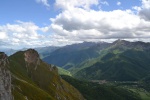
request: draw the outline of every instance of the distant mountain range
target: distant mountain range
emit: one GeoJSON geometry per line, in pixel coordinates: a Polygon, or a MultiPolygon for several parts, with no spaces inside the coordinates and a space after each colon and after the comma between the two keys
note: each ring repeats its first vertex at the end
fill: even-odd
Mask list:
{"type": "Polygon", "coordinates": [[[110,46],[110,44],[108,43],[103,42],[99,43],[88,42],[84,42],[79,44],[68,45],[64,47],[58,49],[53,52],[50,53],[50,55],[42,59],[45,61],[45,62],[53,64],[61,67],[65,69],[70,70],[75,67],[80,67],[80,66],[83,62],[91,60],[91,59],[99,57],[101,55],[100,52],[102,50],[110,46]]]}
{"type": "Polygon", "coordinates": [[[40,57],[40,58],[44,58],[50,55],[50,53],[58,49],[59,48],[61,47],[53,46],[46,46],[48,47],[43,47],[33,48],[39,53],[40,57]]]}
{"type": "MultiPolygon", "coordinates": [[[[53,46],[48,46],[46,47],[42,47],[32,48],[35,49],[39,54],[41,59],[42,58],[43,58],[47,56],[52,52],[61,47],[53,46]]],[[[4,52],[9,56],[17,52],[18,51],[24,51],[28,49],[29,49],[31,48],[26,48],[14,50],[15,49],[5,48],[0,48],[0,52],[4,52]]]]}
{"type": "Polygon", "coordinates": [[[136,81],[141,79],[145,77],[149,74],[150,70],[150,63],[149,65],[150,57],[150,43],[146,43],[139,41],[135,42],[131,42],[123,40],[118,40],[111,43],[102,42],[98,43],[86,42],[78,44],[69,45],[58,49],[50,53],[50,55],[42,59],[46,62],[53,64],[61,67],[71,72],[74,77],[82,79],[89,79],[87,80],[96,79],[102,79],[120,81],[136,81]]]}
{"type": "Polygon", "coordinates": [[[4,52],[9,56],[13,54],[19,50],[16,50],[8,48],[0,48],[0,52],[4,52]]]}

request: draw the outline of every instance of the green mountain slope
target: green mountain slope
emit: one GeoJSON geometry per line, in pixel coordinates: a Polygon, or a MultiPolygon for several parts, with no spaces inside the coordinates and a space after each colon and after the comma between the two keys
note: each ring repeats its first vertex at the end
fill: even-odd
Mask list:
{"type": "Polygon", "coordinates": [[[142,51],[136,50],[130,49],[132,50],[127,50],[121,53],[116,54],[112,53],[108,53],[104,56],[101,59],[91,66],[88,67],[81,70],[74,75],[75,77],[85,79],[102,79],[120,81],[133,81],[141,79],[146,76],[147,76],[150,70],[150,62],[149,64],[150,58],[150,52],[148,51],[142,51]]]}
{"type": "Polygon", "coordinates": [[[88,42],[84,42],[84,43],[69,45],[61,48],[53,52],[48,56],[43,59],[45,62],[53,64],[61,67],[65,69],[70,70],[74,68],[80,67],[80,65],[82,62],[90,60],[99,56],[100,55],[99,52],[103,49],[109,46],[109,43],[96,43],[88,42]]]}
{"type": "Polygon", "coordinates": [[[102,56],[106,55],[107,53],[111,53],[118,54],[130,49],[139,50],[150,50],[150,43],[146,43],[138,41],[136,42],[131,42],[123,40],[118,40],[112,43],[104,43],[106,42],[94,43],[86,42],[78,44],[69,45],[58,49],[53,52],[50,53],[50,55],[42,59],[45,61],[45,62],[53,64],[61,67],[68,70],[73,74],[86,67],[88,67],[92,65],[98,61],[96,60],[100,60],[102,56]]]}
{"type": "Polygon", "coordinates": [[[60,67],[56,67],[58,68],[58,71],[59,75],[65,75],[72,76],[70,72],[69,71],[64,69],[60,67]]]}
{"type": "Polygon", "coordinates": [[[65,100],[65,99],[70,100],[84,100],[84,99],[80,93],[72,86],[66,82],[62,79],[60,77],[58,74],[58,70],[55,66],[49,65],[41,60],[39,57],[38,53],[34,50],[32,49],[30,49],[26,51],[20,51],[9,57],[9,70],[11,71],[12,75],[12,86],[13,86],[12,90],[14,97],[15,100],[27,100],[25,99],[32,100],[56,100],[60,99],[65,100]]]}

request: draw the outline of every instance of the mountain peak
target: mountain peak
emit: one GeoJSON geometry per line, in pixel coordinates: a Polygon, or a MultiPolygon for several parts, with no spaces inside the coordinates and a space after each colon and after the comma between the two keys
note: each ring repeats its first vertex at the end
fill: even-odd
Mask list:
{"type": "Polygon", "coordinates": [[[25,58],[24,58],[27,63],[31,63],[36,64],[39,62],[40,58],[40,57],[37,51],[33,49],[29,49],[27,50],[26,50],[24,54],[25,58]]]}
{"type": "Polygon", "coordinates": [[[115,44],[122,44],[129,43],[129,41],[119,39],[113,42],[115,44]]]}
{"type": "MultiPolygon", "coordinates": [[[[37,51],[33,49],[29,49],[25,51],[21,51],[14,54],[9,57],[10,63],[10,71],[12,72],[13,76],[13,81],[12,83],[14,87],[13,91],[15,91],[13,96],[19,100],[23,100],[25,97],[25,95],[28,100],[34,99],[37,100],[78,100],[84,100],[84,97],[73,87],[62,79],[60,77],[58,74],[57,68],[54,66],[46,63],[41,60],[37,51]],[[21,94],[19,98],[18,99],[18,94],[21,94]],[[74,93],[75,91],[75,95],[74,93]]],[[[10,100],[8,99],[1,99],[4,100],[10,100]]]]}

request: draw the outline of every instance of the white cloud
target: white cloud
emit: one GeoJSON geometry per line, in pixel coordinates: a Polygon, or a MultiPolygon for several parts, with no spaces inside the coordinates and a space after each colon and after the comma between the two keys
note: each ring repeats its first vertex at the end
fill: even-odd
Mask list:
{"type": "Polygon", "coordinates": [[[73,9],[75,7],[80,7],[85,9],[88,10],[90,9],[91,5],[98,5],[99,4],[99,0],[56,0],[56,5],[58,8],[65,9],[73,9]]]}
{"type": "MultiPolygon", "coordinates": [[[[46,35],[46,32],[49,30],[48,27],[41,27],[41,28],[36,25],[32,22],[26,22],[18,21],[14,24],[8,24],[1,26],[0,27],[0,40],[3,40],[3,42],[6,42],[2,45],[5,46],[15,48],[24,47],[41,46],[46,43],[44,42],[49,39],[47,37],[46,35]]],[[[2,46],[1,44],[0,46],[2,46]]]]}
{"type": "Polygon", "coordinates": [[[132,9],[124,10],[117,10],[109,11],[97,10],[91,9],[91,5],[98,6],[105,4],[107,5],[107,3],[103,3],[102,4],[100,0],[56,0],[56,1],[55,5],[61,9],[61,12],[54,18],[50,18],[51,24],[47,26],[43,27],[38,27],[35,23],[31,22],[26,22],[18,21],[14,24],[8,24],[0,26],[0,35],[1,33],[0,41],[0,45],[8,45],[14,47],[30,47],[37,46],[58,45],[64,45],[74,43],[79,43],[83,41],[98,41],[102,40],[107,41],[112,41],[119,38],[123,39],[132,40],[137,40],[148,41],[150,37],[150,5],[150,1],[142,0],[142,6],[137,6],[132,9]],[[135,11],[136,9],[138,13],[133,12],[135,11]]]}
{"type": "Polygon", "coordinates": [[[118,1],[117,4],[119,7],[121,4],[121,2],[118,1]]]}
{"type": "Polygon", "coordinates": [[[49,5],[48,0],[36,0],[37,3],[41,3],[47,7],[50,7],[50,3],[49,5]]]}
{"type": "Polygon", "coordinates": [[[148,20],[150,21],[150,0],[141,0],[142,6],[135,6],[131,8],[135,10],[136,10],[136,11],[139,15],[139,16],[145,20],[149,21],[148,20]]]}
{"type": "Polygon", "coordinates": [[[0,30],[0,40],[3,40],[7,38],[7,34],[5,32],[1,32],[0,30]]]}
{"type": "MultiPolygon", "coordinates": [[[[56,5],[59,5],[63,10],[60,14],[55,17],[57,18],[53,18],[49,19],[52,21],[51,27],[54,33],[55,37],[59,37],[58,40],[65,40],[77,42],[82,41],[97,41],[101,39],[113,39],[120,38],[133,39],[150,38],[150,22],[144,19],[140,19],[142,18],[133,12],[135,11],[129,10],[131,9],[125,10],[121,10],[105,11],[101,11],[103,10],[98,11],[91,9],[90,10],[90,5],[93,5],[94,3],[89,3],[91,4],[87,7],[89,8],[88,10],[84,8],[84,4],[86,4],[86,2],[77,4],[78,3],[72,2],[71,1],[71,0],[68,1],[66,0],[64,3],[60,1],[62,0],[56,0],[56,5]]],[[[145,6],[143,2],[143,6],[147,8],[148,7],[147,3],[145,6]]],[[[121,1],[116,4],[121,5],[121,1]]],[[[140,11],[140,8],[136,8],[139,9],[140,11]]],[[[94,4],[98,5],[97,4],[97,3],[94,4]]]]}
{"type": "MultiPolygon", "coordinates": [[[[138,28],[144,26],[142,27],[146,29],[144,30],[150,30],[149,28],[150,22],[146,22],[145,20],[140,19],[140,17],[136,15],[130,10],[123,11],[121,10],[115,10],[110,12],[100,11],[95,11],[93,10],[87,11],[80,8],[75,8],[71,10],[66,10],[60,14],[54,19],[51,19],[52,23],[52,28],[55,34],[62,36],[64,36],[64,38],[72,40],[72,36],[74,40],[75,38],[76,37],[81,40],[86,38],[88,39],[92,39],[92,38],[96,39],[113,38],[132,38],[139,37],[138,31],[141,31],[146,32],[143,30],[138,28]]],[[[148,34],[142,34],[145,36],[149,36],[150,33],[146,33],[148,34]]],[[[141,33],[140,37],[143,37],[141,33]]]]}
{"type": "Polygon", "coordinates": [[[142,8],[149,9],[150,9],[150,0],[142,0],[142,8]]]}

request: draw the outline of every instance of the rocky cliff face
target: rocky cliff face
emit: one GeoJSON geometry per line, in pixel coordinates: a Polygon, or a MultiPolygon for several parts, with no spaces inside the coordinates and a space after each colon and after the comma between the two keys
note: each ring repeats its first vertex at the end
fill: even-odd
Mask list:
{"type": "Polygon", "coordinates": [[[26,63],[26,66],[29,66],[30,64],[34,64],[35,66],[34,70],[35,69],[36,70],[38,65],[40,64],[40,58],[38,52],[33,49],[31,49],[27,50],[24,54],[24,59],[26,63]]]}
{"type": "Polygon", "coordinates": [[[7,55],[4,53],[0,52],[0,100],[12,100],[13,99],[11,93],[11,75],[8,69],[7,70],[8,65],[9,61],[8,63],[7,55]]]}

